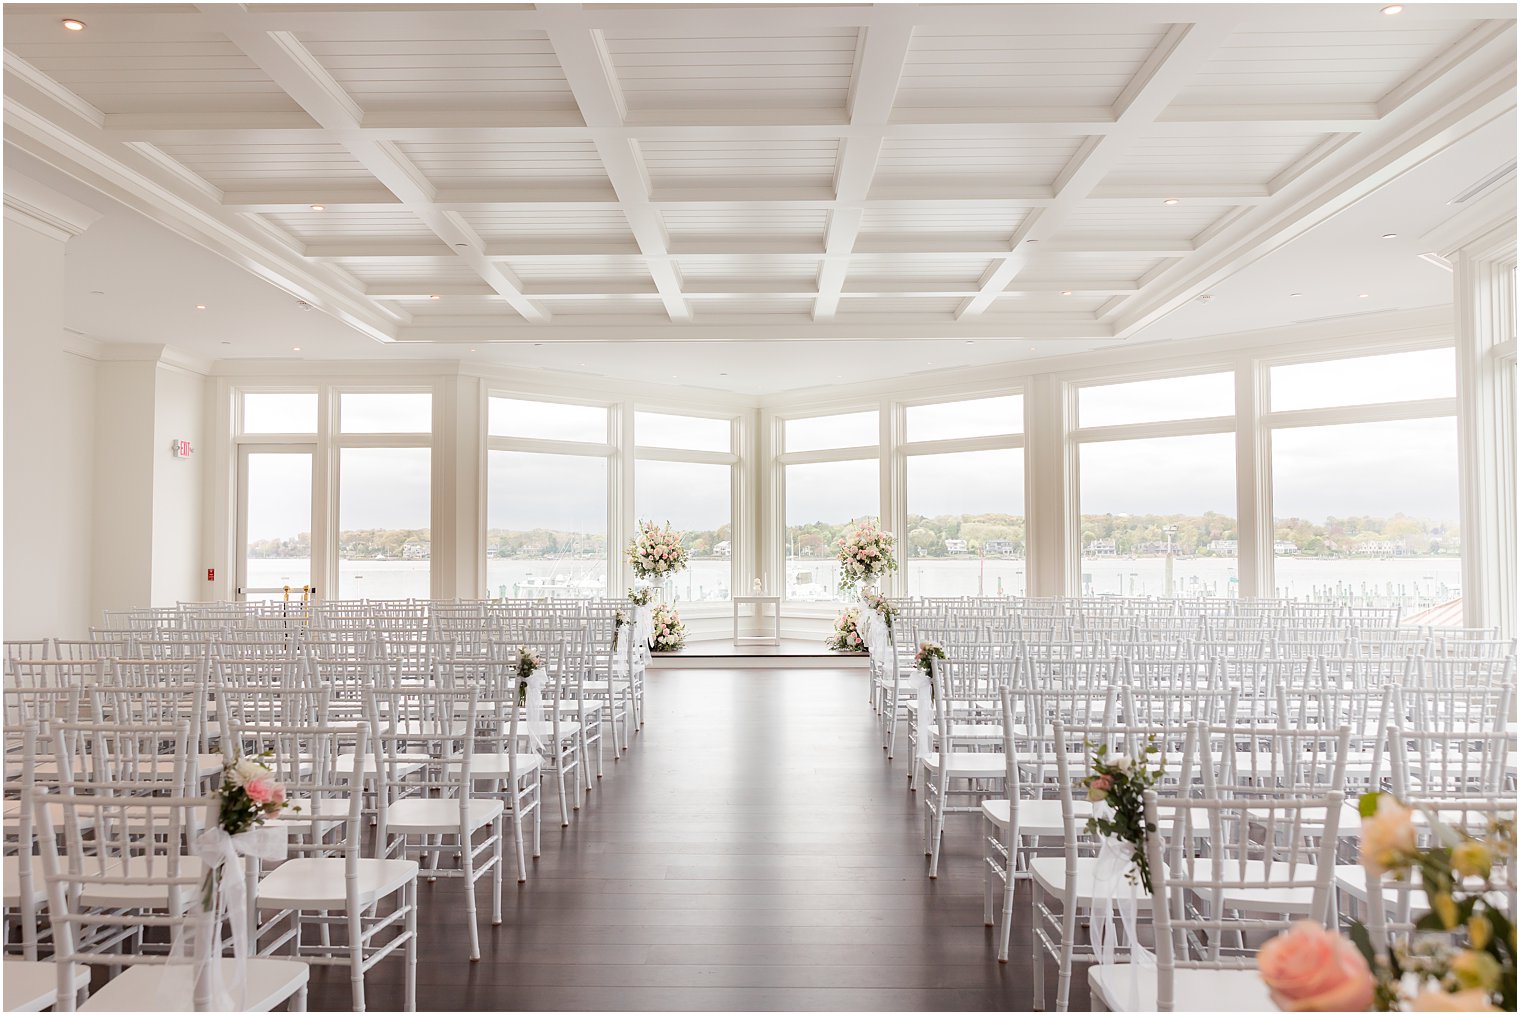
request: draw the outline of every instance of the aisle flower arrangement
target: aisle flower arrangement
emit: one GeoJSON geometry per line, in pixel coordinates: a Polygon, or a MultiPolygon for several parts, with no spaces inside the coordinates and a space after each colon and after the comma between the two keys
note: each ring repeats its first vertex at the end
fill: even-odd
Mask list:
{"type": "Polygon", "coordinates": [[[1415,922],[1414,935],[1386,950],[1375,949],[1366,926],[1354,922],[1346,937],[1306,920],[1263,945],[1257,965],[1275,1003],[1284,1011],[1516,1011],[1516,930],[1511,918],[1495,902],[1505,894],[1505,880],[1515,873],[1516,831],[1513,820],[1494,822],[1485,840],[1446,825],[1428,810],[1421,816],[1436,836],[1436,845],[1418,848],[1413,811],[1387,793],[1368,793],[1361,798],[1362,831],[1359,858],[1370,880],[1389,873],[1396,880],[1416,879],[1427,894],[1431,910],[1415,922]],[[1507,868],[1507,875],[1496,877],[1496,867],[1507,868]]]}
{"type": "Polygon", "coordinates": [[[924,640],[919,643],[918,649],[914,657],[914,664],[926,674],[932,674],[932,660],[937,659],[942,660],[946,659],[945,647],[939,642],[931,640],[924,640]]]}
{"type": "Polygon", "coordinates": [[[668,522],[663,526],[653,521],[647,520],[639,523],[639,535],[630,542],[627,551],[627,557],[636,576],[643,580],[660,581],[684,569],[687,563],[687,553],[681,542],[681,533],[670,527],[668,522]]]}
{"type": "Polygon", "coordinates": [[[544,660],[542,655],[536,651],[525,646],[520,646],[519,651],[517,675],[518,679],[519,705],[526,703],[529,680],[535,672],[544,666],[544,660]]]}
{"type": "Polygon", "coordinates": [[[1106,744],[1099,744],[1093,754],[1090,774],[1083,781],[1088,800],[1096,804],[1106,804],[1106,809],[1089,818],[1085,827],[1087,834],[1116,840],[1130,855],[1125,877],[1132,884],[1139,884],[1148,895],[1153,891],[1146,845],[1147,836],[1157,829],[1144,818],[1144,793],[1158,782],[1163,774],[1163,766],[1151,763],[1160,750],[1152,739],[1136,758],[1123,753],[1110,756],[1106,744]]]}
{"type": "Polygon", "coordinates": [[[861,597],[866,608],[875,613],[881,620],[888,630],[892,629],[897,614],[897,610],[886,597],[872,590],[866,590],[861,597]]]}
{"type": "Polygon", "coordinates": [[[894,555],[895,537],[892,533],[882,530],[873,520],[857,521],[836,543],[837,550],[836,557],[841,566],[840,585],[844,591],[873,583],[881,577],[897,570],[898,566],[894,555]]]}
{"type": "Polygon", "coordinates": [[[866,650],[863,633],[860,629],[861,613],[860,608],[848,607],[836,618],[831,635],[825,645],[832,651],[859,652],[866,650]]]}
{"type": "Polygon", "coordinates": [[[662,603],[655,606],[652,615],[653,632],[651,642],[652,650],[656,652],[672,652],[681,649],[684,645],[686,632],[677,610],[671,605],[662,603]]]}
{"type": "Polygon", "coordinates": [[[627,598],[634,607],[645,607],[653,600],[654,590],[652,586],[645,585],[628,589],[627,598]]]}

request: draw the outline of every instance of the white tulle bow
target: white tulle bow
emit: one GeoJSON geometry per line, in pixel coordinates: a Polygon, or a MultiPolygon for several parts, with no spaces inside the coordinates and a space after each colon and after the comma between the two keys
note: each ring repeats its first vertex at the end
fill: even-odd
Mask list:
{"type": "MultiPolygon", "coordinates": [[[[1114,965],[1118,936],[1113,921],[1113,910],[1118,909],[1129,951],[1129,1010],[1141,1010],[1139,969],[1154,966],[1155,957],[1139,943],[1137,936],[1137,912],[1143,888],[1129,874],[1133,867],[1135,844],[1110,836],[1103,836],[1095,868],[1093,899],[1092,937],[1094,950],[1101,965],[1114,965]]],[[[1114,812],[1108,803],[1094,803],[1093,815],[1100,820],[1111,818],[1114,812]]]]}

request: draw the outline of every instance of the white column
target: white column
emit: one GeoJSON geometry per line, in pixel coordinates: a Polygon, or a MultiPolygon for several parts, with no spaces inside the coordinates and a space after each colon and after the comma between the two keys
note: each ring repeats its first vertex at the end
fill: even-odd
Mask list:
{"type": "Polygon", "coordinates": [[[84,637],[93,620],[90,601],[94,559],[92,509],[96,496],[111,497],[111,490],[97,490],[94,482],[95,364],[88,354],[78,356],[64,330],[66,244],[98,219],[99,213],[19,173],[7,172],[4,179],[4,630],[5,638],[84,637]]]}
{"type": "Polygon", "coordinates": [[[1075,421],[1070,387],[1050,374],[1032,376],[1025,391],[1026,413],[1026,522],[1027,594],[1031,596],[1059,596],[1080,594],[1080,523],[1077,499],[1076,454],[1067,437],[1075,421]]]}
{"type": "Polygon", "coordinates": [[[1515,220],[1513,216],[1454,251],[1459,452],[1460,464],[1464,623],[1471,627],[1498,627],[1504,638],[1516,637],[1517,513],[1516,509],[1515,310],[1515,220]]]}
{"type": "Polygon", "coordinates": [[[1274,556],[1275,528],[1271,498],[1271,473],[1270,436],[1260,420],[1267,409],[1267,368],[1258,361],[1246,360],[1236,366],[1236,502],[1238,549],[1239,596],[1243,597],[1275,597],[1274,556]]]}

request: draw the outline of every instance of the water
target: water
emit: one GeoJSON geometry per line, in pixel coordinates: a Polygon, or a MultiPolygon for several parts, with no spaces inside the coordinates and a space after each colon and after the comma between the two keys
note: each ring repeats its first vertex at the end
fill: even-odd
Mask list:
{"type": "MultiPolygon", "coordinates": [[[[1453,557],[1342,559],[1279,558],[1276,563],[1277,596],[1306,599],[1400,600],[1412,608],[1449,600],[1460,594],[1460,559],[1453,557]]],[[[1024,594],[1027,568],[1024,560],[966,558],[909,559],[904,565],[911,594],[928,596],[1024,594]]],[[[601,595],[607,586],[605,560],[530,560],[493,558],[487,561],[487,580],[491,596],[536,594],[601,595]],[[559,586],[551,591],[530,592],[549,583],[559,586]]],[[[346,598],[427,598],[430,594],[428,560],[341,561],[339,596],[346,598]]],[[[1165,558],[1094,558],[1081,561],[1082,589],[1085,594],[1159,596],[1165,594],[1165,558]]],[[[1234,596],[1237,592],[1238,562],[1227,558],[1175,559],[1173,588],[1178,595],[1234,596]]],[[[725,601],[731,596],[732,564],[728,559],[698,559],[674,580],[676,601],[725,601]]],[[[814,561],[803,559],[786,562],[787,598],[798,601],[833,602],[838,590],[838,564],[830,559],[814,561]]],[[[302,559],[250,559],[248,582],[253,587],[296,586],[308,580],[309,561],[302,559]]]]}

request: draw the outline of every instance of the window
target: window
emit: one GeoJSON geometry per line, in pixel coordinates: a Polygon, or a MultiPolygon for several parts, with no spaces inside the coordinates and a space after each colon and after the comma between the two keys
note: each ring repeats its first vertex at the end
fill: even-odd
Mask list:
{"type": "Polygon", "coordinates": [[[309,449],[290,451],[244,450],[243,483],[243,559],[238,585],[246,590],[247,600],[280,599],[286,586],[298,591],[312,582],[312,548],[311,544],[313,455],[309,449]]]}
{"type": "Polygon", "coordinates": [[[732,596],[732,567],[733,545],[731,492],[732,488],[732,465],[660,460],[638,460],[635,466],[635,518],[668,522],[683,533],[682,542],[688,552],[688,567],[674,579],[674,598],[679,601],[727,600],[732,596]]]}
{"type": "Polygon", "coordinates": [[[732,424],[730,420],[639,411],[635,415],[635,445],[642,447],[712,452],[730,452],[732,448],[732,424]]]}
{"type": "Polygon", "coordinates": [[[318,427],[318,396],[316,392],[247,392],[242,395],[242,432],[248,434],[316,434],[318,427]]]}
{"type": "Polygon", "coordinates": [[[899,545],[899,559],[907,576],[908,593],[917,596],[980,596],[1023,595],[1025,591],[1025,542],[1023,449],[1002,449],[910,456],[907,460],[907,533],[899,545]]]}
{"type": "Polygon", "coordinates": [[[1238,594],[1234,437],[1231,432],[1199,435],[1083,443],[1079,448],[1081,589],[1083,595],[1168,596],[1233,596],[1238,594]]]}
{"type": "Polygon", "coordinates": [[[431,449],[424,447],[341,448],[339,455],[338,595],[343,598],[395,599],[430,597],[431,523],[431,449]]]}
{"type": "Polygon", "coordinates": [[[496,450],[490,450],[488,458],[487,579],[489,594],[494,597],[527,598],[580,598],[605,595],[608,587],[607,505],[608,501],[608,461],[607,457],[496,450]]]}
{"type": "Polygon", "coordinates": [[[1234,414],[1234,375],[1230,373],[1214,373],[1081,387],[1078,392],[1079,425],[1084,428],[1230,416],[1234,414]]]}
{"type": "Polygon", "coordinates": [[[430,433],[432,429],[432,395],[425,392],[389,392],[379,393],[345,392],[340,395],[340,431],[345,434],[373,434],[386,433],[403,434],[430,433]]]}
{"type": "Polygon", "coordinates": [[[609,439],[609,413],[607,407],[527,400],[492,396],[488,405],[488,432],[490,436],[510,437],[605,444],[609,439]]]}
{"type": "Polygon", "coordinates": [[[795,601],[830,601],[838,598],[839,567],[834,558],[835,542],[854,520],[879,515],[880,462],[875,458],[785,465],[785,597],[795,601]]]}
{"type": "Polygon", "coordinates": [[[1271,409],[1279,411],[1455,397],[1455,350],[1443,348],[1347,359],[1275,366],[1271,368],[1271,409]]]}
{"type": "Polygon", "coordinates": [[[1275,429],[1272,436],[1276,593],[1285,597],[1415,606],[1446,602],[1461,594],[1456,420],[1450,417],[1275,429]]]}
{"type": "Polygon", "coordinates": [[[906,408],[906,439],[911,442],[933,441],[1023,433],[1023,402],[1021,394],[978,399],[910,406],[906,408]]]}
{"type": "Polygon", "coordinates": [[[785,452],[801,452],[828,449],[876,446],[880,439],[878,411],[871,411],[785,420],[784,430],[785,452]]]}

